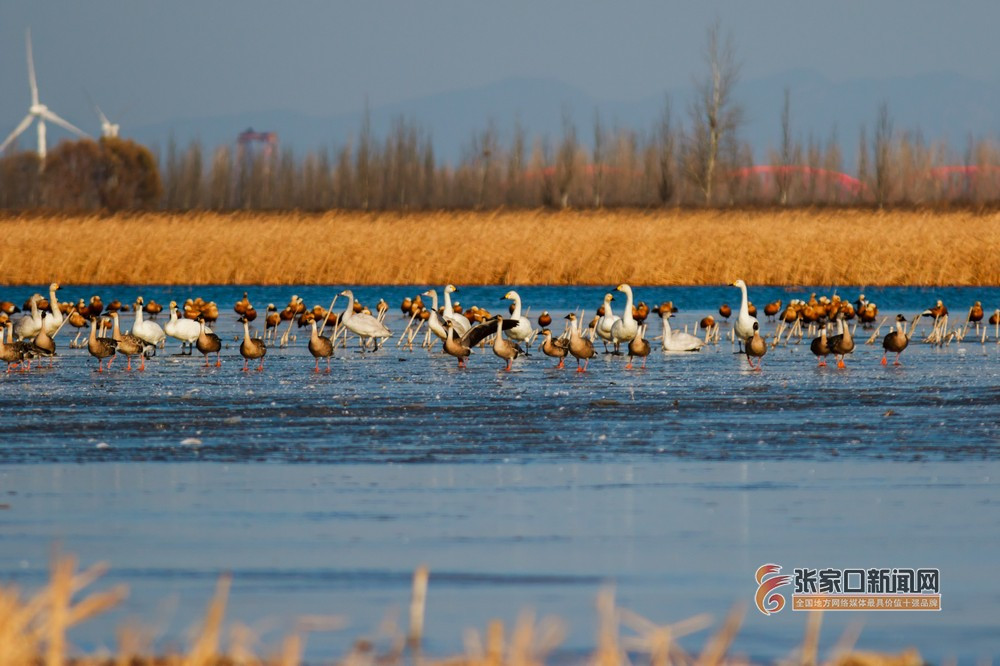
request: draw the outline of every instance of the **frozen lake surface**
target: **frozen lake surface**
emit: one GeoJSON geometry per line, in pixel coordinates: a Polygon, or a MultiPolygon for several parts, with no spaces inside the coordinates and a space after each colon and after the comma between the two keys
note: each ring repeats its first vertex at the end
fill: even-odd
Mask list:
{"type": "MultiPolygon", "coordinates": [[[[881,347],[859,344],[846,369],[817,368],[806,343],[769,350],[762,372],[752,372],[728,341],[690,356],[652,354],[645,370],[624,371],[622,357],[599,356],[585,375],[552,369],[553,361],[537,351],[507,374],[491,352],[477,350],[463,372],[437,349],[404,351],[391,342],[374,356],[338,349],[331,375],[315,375],[302,335],[289,349],[270,348],[263,373],[241,373],[232,308],[243,287],[64,287],[61,299],[151,297],[162,303],[200,295],[220,303],[219,333],[230,342],[221,368],[202,368],[200,357],[176,357],[176,342],[148,363],[146,372],[97,374],[86,350],[67,349],[63,330],[54,367],[0,377],[0,404],[6,427],[1,453],[0,573],[31,588],[43,582],[53,541],[87,561],[111,560],[111,580],[130,583],[133,595],[122,610],[84,626],[75,638],[83,646],[109,643],[113,625],[132,613],[161,624],[162,644],[184,639],[222,570],[235,572],[230,618],[253,622],[274,618],[265,636],[275,639],[297,614],[344,613],[352,619],[348,631],[310,637],[309,656],[320,659],[343,651],[358,635],[371,635],[388,608],[405,606],[413,567],[429,563],[428,650],[439,655],[461,650],[462,630],[497,616],[511,621],[524,606],[565,618],[570,626],[564,654],[582,655],[594,644],[594,595],[606,581],[616,583],[619,602],[665,624],[706,610],[720,619],[734,601],[752,604],[735,650],[766,661],[784,656],[801,641],[805,616],[788,610],[766,618],[752,607],[755,568],[769,561],[791,567],[937,567],[942,570],[942,613],[828,613],[821,645],[828,648],[850,621],[864,621],[860,647],[894,652],[913,644],[930,660],[1000,656],[1000,583],[995,582],[995,554],[1000,543],[1000,344],[968,341],[939,348],[913,341],[900,367],[880,367],[881,347]]],[[[979,299],[989,313],[1000,301],[1000,289],[866,289],[883,314],[912,316],[941,297],[958,316],[979,299]]],[[[636,288],[636,297],[651,304],[671,299],[680,309],[673,326],[690,325],[725,301],[739,305],[733,288],[636,288]]],[[[579,306],[592,313],[607,287],[519,289],[533,320],[544,308],[558,316],[579,306]]],[[[325,307],[339,287],[246,287],[261,316],[268,301],[282,307],[293,292],[325,307]]],[[[422,287],[367,287],[354,290],[368,306],[382,296],[391,304],[389,328],[402,331],[397,303],[422,287]]],[[[461,289],[461,302],[501,311],[504,286],[461,289]]],[[[750,288],[755,304],[833,290],[750,288]]],[[[1,295],[18,303],[38,288],[8,288],[1,295]]],[[[684,644],[697,652],[704,632],[684,644]]],[[[858,289],[839,291],[853,302],[858,289]]]]}

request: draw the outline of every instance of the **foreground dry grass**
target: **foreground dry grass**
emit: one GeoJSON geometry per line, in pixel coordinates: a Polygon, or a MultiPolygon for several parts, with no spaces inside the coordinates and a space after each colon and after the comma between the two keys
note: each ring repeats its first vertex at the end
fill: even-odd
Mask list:
{"type": "Polygon", "coordinates": [[[206,213],[60,217],[40,215],[0,218],[0,284],[89,283],[112,284],[514,284],[596,284],[691,285],[727,283],[740,276],[750,284],[815,285],[1000,285],[1000,213],[911,211],[799,210],[779,211],[614,211],[580,212],[514,211],[393,214],[206,213]]]}
{"type": "MultiPolygon", "coordinates": [[[[248,626],[236,623],[225,632],[224,618],[232,579],[228,576],[221,577],[203,619],[192,630],[191,646],[186,650],[153,656],[150,637],[157,632],[134,624],[119,631],[117,653],[80,654],[68,644],[67,630],[118,605],[129,594],[121,584],[104,591],[84,594],[108,569],[103,563],[77,573],[74,557],[56,555],[53,559],[49,584],[32,596],[24,596],[13,586],[0,586],[0,666],[238,666],[300,665],[308,633],[342,630],[347,622],[341,616],[300,617],[293,630],[269,656],[260,657],[257,638],[248,626]]],[[[566,635],[564,623],[554,618],[535,619],[531,613],[522,614],[508,635],[501,620],[492,621],[483,635],[471,628],[465,632],[466,653],[447,658],[426,657],[420,651],[429,572],[421,567],[414,574],[408,631],[404,633],[392,620],[384,623],[379,637],[357,639],[352,650],[332,663],[354,666],[543,666],[566,635]]],[[[716,631],[708,636],[699,655],[689,654],[676,643],[679,638],[711,627],[712,618],[701,614],[670,625],[660,625],[616,604],[612,589],[604,589],[597,598],[599,621],[593,654],[583,662],[595,666],[627,666],[641,662],[656,666],[717,666],[748,663],[746,659],[730,655],[730,647],[742,624],[744,608],[734,607],[716,631]]],[[[807,615],[804,640],[800,646],[788,646],[790,657],[782,666],[918,666],[923,663],[918,653],[912,650],[894,655],[853,651],[860,628],[849,628],[822,662],[817,654],[822,614],[817,612],[807,615]]]]}

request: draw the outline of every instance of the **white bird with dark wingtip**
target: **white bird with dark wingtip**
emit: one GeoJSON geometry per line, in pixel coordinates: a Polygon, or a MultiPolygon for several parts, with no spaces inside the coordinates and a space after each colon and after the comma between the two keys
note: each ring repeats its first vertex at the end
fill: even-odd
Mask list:
{"type": "Polygon", "coordinates": [[[528,340],[531,336],[533,331],[530,321],[527,318],[522,316],[522,306],[520,297],[517,292],[512,290],[507,292],[501,300],[514,300],[514,309],[510,318],[519,322],[515,327],[505,331],[506,335],[513,340],[521,342],[528,340]]]}
{"type": "Polygon", "coordinates": [[[341,324],[360,337],[363,343],[370,339],[374,340],[375,350],[377,352],[381,339],[392,337],[392,332],[374,317],[369,314],[354,312],[354,296],[352,290],[344,290],[340,294],[348,298],[348,304],[341,318],[341,324]]]}

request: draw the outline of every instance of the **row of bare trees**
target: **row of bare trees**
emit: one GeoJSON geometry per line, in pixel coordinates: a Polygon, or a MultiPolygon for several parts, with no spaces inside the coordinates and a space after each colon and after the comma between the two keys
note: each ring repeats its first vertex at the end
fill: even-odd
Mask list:
{"type": "Polygon", "coordinates": [[[765,163],[755,162],[750,145],[739,136],[744,113],[734,94],[741,71],[731,37],[722,34],[718,21],[708,29],[703,59],[704,71],[691,106],[678,114],[666,98],[657,122],[645,130],[607,126],[595,111],[590,141],[582,140],[569,110],[565,110],[559,136],[531,136],[519,124],[505,137],[493,122],[469,138],[458,164],[442,163],[436,156],[429,132],[401,116],[384,136],[376,136],[367,109],[358,135],[334,151],[323,149],[298,156],[289,149],[242,144],[206,151],[197,140],[182,148],[171,141],[161,159],[162,189],[156,163],[143,147],[117,140],[63,142],[42,166],[31,152],[0,158],[0,208],[125,209],[159,207],[171,210],[321,210],[333,208],[363,210],[488,209],[503,206],[524,208],[789,205],[910,205],[983,204],[1000,202],[1000,145],[990,140],[970,140],[960,155],[942,143],[928,143],[918,131],[896,131],[887,105],[880,105],[870,135],[864,126],[859,132],[855,164],[845,165],[836,129],[823,138],[798,139],[793,125],[792,96],[786,89],[782,106],[780,146],[769,151],[765,163]]]}

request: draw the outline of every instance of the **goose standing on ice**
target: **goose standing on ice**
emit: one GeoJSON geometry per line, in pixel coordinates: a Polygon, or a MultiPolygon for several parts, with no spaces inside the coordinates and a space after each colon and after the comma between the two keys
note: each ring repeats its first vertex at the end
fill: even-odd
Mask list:
{"type": "Polygon", "coordinates": [[[333,346],[329,337],[320,335],[318,331],[315,319],[311,321],[311,333],[308,348],[310,352],[314,357],[316,361],[314,372],[319,373],[319,358],[325,358],[326,362],[326,373],[330,374],[330,358],[333,354],[333,346]]]}
{"type": "Polygon", "coordinates": [[[164,342],[166,335],[161,327],[156,322],[144,320],[143,315],[143,308],[144,302],[141,295],[137,300],[134,306],[134,322],[132,327],[131,334],[152,346],[154,354],[156,346],[164,342]]]}
{"type": "Polygon", "coordinates": [[[570,322],[569,352],[576,358],[578,365],[577,372],[585,372],[590,359],[596,355],[592,342],[581,335],[575,314],[571,313],[565,316],[570,322]],[[584,363],[582,367],[580,365],[580,359],[584,359],[584,363]]]}
{"type": "Polygon", "coordinates": [[[555,368],[564,368],[565,358],[569,352],[569,341],[564,338],[553,340],[551,330],[546,328],[540,332],[544,339],[542,344],[541,349],[545,355],[551,357],[560,359],[555,368]]]}
{"type": "MultiPolygon", "coordinates": [[[[0,361],[7,364],[6,372],[9,373],[23,361],[24,357],[24,351],[19,347],[12,344],[9,345],[4,343],[4,330],[0,328],[0,361]]],[[[12,325],[9,321],[4,327],[9,333],[12,325]]]]}
{"type": "Polygon", "coordinates": [[[839,334],[829,338],[829,343],[830,351],[837,359],[837,367],[842,369],[847,367],[844,361],[845,355],[853,352],[855,348],[855,344],[850,330],[850,326],[845,323],[845,318],[843,313],[839,313],[836,318],[838,325],[839,334]]]}
{"type": "Polygon", "coordinates": [[[886,335],[883,340],[883,345],[884,353],[881,361],[881,365],[887,365],[887,353],[892,352],[897,354],[893,364],[897,366],[902,365],[899,360],[900,354],[907,348],[909,340],[906,329],[905,324],[907,320],[901,313],[896,316],[897,328],[886,335]]]}
{"type": "Polygon", "coordinates": [[[518,323],[512,328],[506,331],[506,335],[513,340],[519,342],[523,342],[529,339],[532,335],[533,331],[530,321],[526,318],[522,316],[522,305],[520,297],[517,292],[512,290],[507,292],[501,300],[513,300],[514,304],[514,309],[510,317],[518,323]]]}
{"type": "Polygon", "coordinates": [[[374,351],[378,351],[380,339],[391,337],[391,331],[370,314],[356,313],[354,306],[355,302],[353,292],[349,290],[345,290],[340,294],[348,298],[348,304],[341,318],[341,324],[360,337],[363,351],[369,338],[374,341],[374,351]]]}
{"type": "MultiPolygon", "coordinates": [[[[503,328],[504,318],[499,314],[494,317],[496,325],[496,334],[494,337],[492,346],[494,354],[500,358],[506,360],[507,364],[504,370],[509,372],[512,368],[512,361],[518,357],[525,354],[524,349],[519,345],[509,340],[504,339],[502,334],[503,328]]],[[[508,335],[519,326],[519,322],[508,330],[508,335]]],[[[513,321],[517,322],[516,317],[513,321]]]]}
{"type": "Polygon", "coordinates": [[[697,336],[689,334],[683,331],[673,331],[668,321],[673,315],[672,311],[660,311],[663,328],[663,333],[661,343],[661,350],[667,352],[698,352],[706,343],[697,336]]]}
{"type": "Polygon", "coordinates": [[[632,369],[633,365],[633,357],[640,357],[643,359],[641,368],[645,369],[646,360],[651,351],[651,346],[647,340],[643,339],[645,331],[645,325],[641,325],[637,334],[628,344],[628,352],[629,360],[626,369],[632,369]]]}
{"type": "MultiPolygon", "coordinates": [[[[470,355],[472,349],[493,332],[492,320],[472,326],[465,334],[459,336],[452,321],[445,321],[447,333],[443,346],[445,352],[457,358],[459,368],[467,368],[466,360],[470,355]]],[[[516,321],[509,319],[504,319],[501,324],[501,329],[510,329],[517,325],[516,321]]]]}
{"type": "Polygon", "coordinates": [[[741,291],[741,302],[737,318],[734,324],[734,330],[736,338],[742,345],[748,339],[754,336],[759,327],[757,320],[749,314],[747,287],[745,283],[742,279],[738,279],[728,285],[738,287],[741,291]]]}
{"type": "Polygon", "coordinates": [[[108,358],[108,370],[110,367],[111,359],[116,353],[118,344],[113,338],[99,337],[97,335],[98,322],[96,317],[89,321],[90,330],[87,347],[90,354],[98,360],[98,372],[102,373],[104,369],[102,368],[103,359],[108,358]]]}
{"type": "Polygon", "coordinates": [[[607,348],[607,344],[612,341],[611,330],[615,322],[621,319],[614,315],[612,310],[611,303],[614,299],[613,294],[608,293],[604,295],[603,308],[603,313],[597,321],[595,329],[597,336],[601,338],[604,343],[605,353],[609,353],[607,348]]]}
{"type": "Polygon", "coordinates": [[[170,313],[170,318],[165,324],[163,329],[165,334],[182,342],[181,354],[185,354],[185,347],[187,347],[187,355],[193,354],[194,345],[198,338],[201,331],[201,324],[196,321],[185,318],[178,318],[177,301],[170,301],[169,305],[170,313]]]}
{"type": "Polygon", "coordinates": [[[215,352],[217,356],[216,367],[221,367],[221,351],[222,345],[221,338],[217,335],[207,330],[204,319],[199,317],[197,321],[199,326],[199,335],[195,343],[196,347],[199,352],[203,354],[205,367],[209,367],[208,355],[215,352]]]}
{"type": "Polygon", "coordinates": [[[619,353],[619,346],[623,343],[627,343],[634,339],[638,333],[638,323],[633,315],[633,293],[630,286],[624,283],[617,286],[616,290],[626,294],[626,301],[622,317],[611,326],[611,336],[615,349],[615,353],[619,353]]]}
{"type": "Polygon", "coordinates": [[[818,359],[818,367],[826,367],[825,357],[831,353],[827,335],[827,329],[825,325],[821,328],[819,337],[812,340],[810,347],[812,352],[818,359]]]}
{"type": "Polygon", "coordinates": [[[754,321],[752,328],[753,333],[746,341],[745,348],[745,352],[748,362],[752,370],[761,370],[763,357],[767,351],[767,342],[759,335],[759,323],[754,321]],[[758,362],[755,367],[752,358],[757,358],[758,362]]]}
{"type": "Polygon", "coordinates": [[[244,315],[237,320],[243,324],[244,334],[242,342],[240,346],[240,353],[245,359],[243,371],[247,372],[249,369],[248,365],[250,360],[260,359],[260,364],[257,368],[258,371],[263,371],[263,364],[267,349],[265,344],[260,338],[251,338],[248,321],[244,315]]]}
{"type": "MultiPolygon", "coordinates": [[[[140,356],[141,360],[139,371],[144,371],[144,366],[147,350],[151,350],[153,346],[144,340],[132,334],[124,334],[120,333],[119,312],[113,310],[110,314],[113,324],[113,331],[112,336],[116,343],[116,351],[126,356],[128,364],[126,370],[131,371],[131,358],[134,356],[140,356]]],[[[108,362],[108,368],[109,370],[114,357],[108,362]]]]}

